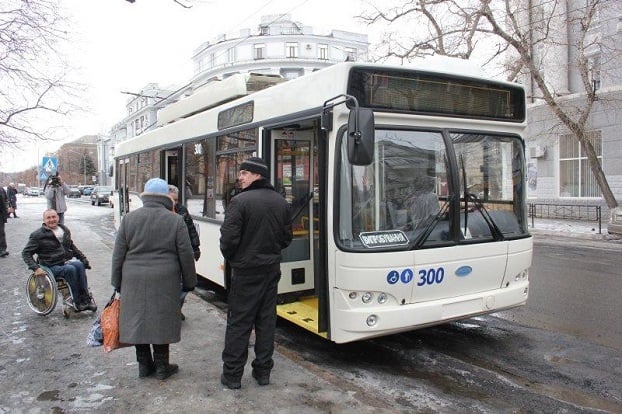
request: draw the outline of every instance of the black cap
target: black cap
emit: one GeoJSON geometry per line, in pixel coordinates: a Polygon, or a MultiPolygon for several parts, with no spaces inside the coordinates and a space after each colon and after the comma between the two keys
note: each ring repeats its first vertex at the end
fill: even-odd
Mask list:
{"type": "Polygon", "coordinates": [[[240,166],[240,170],[245,170],[250,172],[255,173],[267,178],[269,174],[267,166],[265,162],[261,158],[255,157],[251,157],[242,162],[240,166]]]}

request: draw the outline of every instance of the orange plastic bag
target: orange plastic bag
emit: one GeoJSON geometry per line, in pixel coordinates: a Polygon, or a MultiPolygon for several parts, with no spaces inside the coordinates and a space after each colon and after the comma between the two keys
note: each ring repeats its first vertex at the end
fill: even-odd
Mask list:
{"type": "Polygon", "coordinates": [[[103,336],[103,348],[104,352],[110,352],[115,349],[128,346],[128,344],[123,344],[119,342],[119,328],[120,298],[113,296],[103,310],[100,317],[103,336]]]}

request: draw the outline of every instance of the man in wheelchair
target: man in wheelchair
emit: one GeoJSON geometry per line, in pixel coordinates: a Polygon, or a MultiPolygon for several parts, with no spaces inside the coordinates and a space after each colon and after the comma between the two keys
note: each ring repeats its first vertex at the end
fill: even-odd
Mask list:
{"type": "Polygon", "coordinates": [[[97,307],[89,292],[86,274],[86,270],[91,268],[86,256],[78,249],[71,238],[71,233],[67,227],[59,223],[59,217],[55,209],[46,209],[43,214],[43,223],[41,227],[30,234],[29,239],[22,252],[22,257],[29,269],[34,271],[35,276],[43,276],[47,273],[39,265],[47,266],[57,278],[63,278],[70,285],[75,308],[79,311],[96,311],[97,307]]]}

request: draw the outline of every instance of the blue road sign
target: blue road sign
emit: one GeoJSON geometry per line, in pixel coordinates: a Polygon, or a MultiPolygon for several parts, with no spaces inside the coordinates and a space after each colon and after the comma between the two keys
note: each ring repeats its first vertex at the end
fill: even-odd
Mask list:
{"type": "Polygon", "coordinates": [[[45,172],[42,171],[39,177],[40,180],[43,181],[47,180],[48,176],[45,172]]]}
{"type": "Polygon", "coordinates": [[[58,159],[55,157],[43,157],[42,162],[42,172],[41,177],[43,177],[43,172],[47,175],[45,178],[46,180],[48,175],[50,175],[55,174],[58,168],[58,159]]]}

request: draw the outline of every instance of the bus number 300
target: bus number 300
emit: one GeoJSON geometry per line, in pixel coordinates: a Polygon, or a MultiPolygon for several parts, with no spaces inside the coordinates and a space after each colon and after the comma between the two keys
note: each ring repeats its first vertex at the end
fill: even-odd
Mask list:
{"type": "Polygon", "coordinates": [[[439,284],[443,282],[444,276],[444,267],[440,267],[437,269],[422,269],[418,271],[419,276],[419,280],[416,286],[422,286],[426,285],[439,284]]]}
{"type": "MultiPolygon", "coordinates": [[[[436,269],[422,269],[418,271],[419,277],[417,284],[419,286],[438,284],[442,283],[444,276],[444,267],[440,267],[436,269]]],[[[390,284],[394,284],[400,281],[405,284],[411,283],[414,275],[412,269],[406,269],[400,272],[393,270],[387,276],[387,282],[390,284]]]]}

